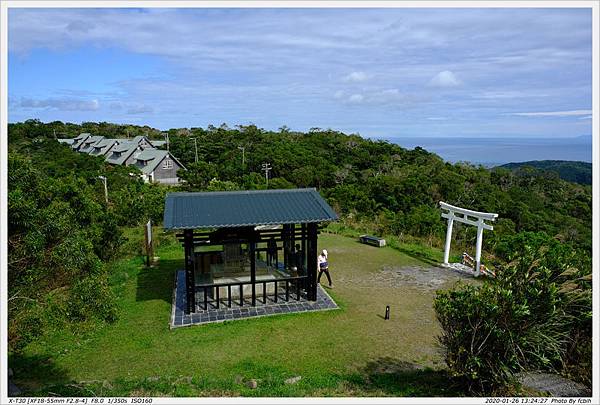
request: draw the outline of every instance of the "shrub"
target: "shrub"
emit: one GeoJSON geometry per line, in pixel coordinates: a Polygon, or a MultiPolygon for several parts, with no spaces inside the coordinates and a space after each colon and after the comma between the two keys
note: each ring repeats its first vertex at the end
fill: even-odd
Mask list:
{"type": "Polygon", "coordinates": [[[85,321],[95,319],[108,322],[114,322],[117,318],[117,313],[114,295],[107,282],[106,276],[102,275],[95,275],[86,277],[76,282],[70,289],[70,298],[68,302],[68,315],[74,321],[85,321]]]}
{"type": "Polygon", "coordinates": [[[486,282],[479,286],[461,285],[450,291],[438,292],[434,306],[443,331],[440,339],[445,351],[446,362],[453,375],[464,379],[472,390],[487,392],[512,384],[516,372],[532,369],[561,370],[569,360],[569,352],[581,361],[585,351],[579,354],[573,349],[574,330],[591,338],[591,286],[586,283],[585,268],[579,269],[573,265],[585,265],[572,250],[542,234],[522,234],[505,243],[511,246],[511,253],[517,252],[521,255],[497,272],[497,278],[486,282]]]}

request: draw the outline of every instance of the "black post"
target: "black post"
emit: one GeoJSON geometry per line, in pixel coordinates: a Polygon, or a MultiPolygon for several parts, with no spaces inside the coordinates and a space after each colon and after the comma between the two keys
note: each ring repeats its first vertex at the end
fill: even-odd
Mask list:
{"type": "Polygon", "coordinates": [[[302,267],[303,271],[306,271],[307,260],[306,251],[306,245],[307,233],[306,224],[302,222],[301,227],[301,235],[302,247],[301,245],[303,257],[302,258],[302,267]]]}
{"type": "MultiPolygon", "coordinates": [[[[296,225],[294,224],[290,224],[290,249],[291,251],[295,251],[295,237],[296,225]]],[[[295,259],[296,258],[292,258],[292,265],[296,265],[296,263],[294,263],[295,259]]]]}
{"type": "Polygon", "coordinates": [[[307,226],[308,237],[307,244],[307,296],[308,300],[313,301],[317,300],[317,223],[309,223],[307,226]]]}
{"type": "Polygon", "coordinates": [[[256,306],[256,253],[255,248],[256,250],[256,244],[253,240],[249,245],[250,255],[250,260],[251,280],[252,302],[252,306],[256,306]]]}
{"type": "Polygon", "coordinates": [[[284,223],[282,231],[283,247],[283,257],[284,271],[287,271],[289,260],[288,262],[289,242],[289,225],[284,223]]]}
{"type": "Polygon", "coordinates": [[[193,235],[193,230],[187,228],[184,232],[184,242],[185,264],[186,286],[186,293],[187,305],[186,312],[187,314],[195,312],[195,289],[194,260],[193,235]]]}

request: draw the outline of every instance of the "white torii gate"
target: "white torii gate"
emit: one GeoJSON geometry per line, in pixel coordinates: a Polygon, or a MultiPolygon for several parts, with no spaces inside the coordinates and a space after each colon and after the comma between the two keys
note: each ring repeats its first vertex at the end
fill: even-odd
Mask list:
{"type": "Polygon", "coordinates": [[[493,230],[493,226],[484,222],[485,220],[494,221],[498,216],[498,214],[492,213],[485,213],[471,210],[450,205],[444,202],[439,202],[442,209],[448,211],[442,213],[442,217],[448,219],[448,223],[446,236],[444,256],[444,264],[448,265],[453,226],[453,222],[456,221],[470,225],[477,226],[477,236],[475,262],[476,262],[475,273],[476,277],[480,274],[481,262],[481,255],[483,231],[484,229],[493,230]]]}

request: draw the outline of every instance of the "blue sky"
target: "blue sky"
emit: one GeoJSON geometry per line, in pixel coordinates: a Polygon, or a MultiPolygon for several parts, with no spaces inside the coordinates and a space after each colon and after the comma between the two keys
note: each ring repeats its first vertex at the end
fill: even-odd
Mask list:
{"type": "Polygon", "coordinates": [[[580,9],[10,9],[9,14],[9,122],[33,118],[74,122],[101,121],[150,125],[162,129],[226,124],[254,124],[271,130],[284,126],[303,131],[313,127],[330,128],[371,137],[423,136],[466,137],[567,137],[591,134],[592,26],[591,10],[580,9]]]}

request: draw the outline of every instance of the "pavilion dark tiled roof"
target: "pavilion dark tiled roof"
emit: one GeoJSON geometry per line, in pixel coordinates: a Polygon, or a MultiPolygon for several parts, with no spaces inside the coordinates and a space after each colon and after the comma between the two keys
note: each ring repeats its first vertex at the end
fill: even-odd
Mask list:
{"type": "Polygon", "coordinates": [[[182,192],[170,193],[166,196],[164,218],[164,229],[171,229],[222,228],[293,223],[306,223],[325,222],[337,220],[338,216],[314,188],[304,189],[262,190],[219,192],[202,192],[192,193],[182,192]]]}

